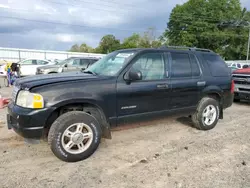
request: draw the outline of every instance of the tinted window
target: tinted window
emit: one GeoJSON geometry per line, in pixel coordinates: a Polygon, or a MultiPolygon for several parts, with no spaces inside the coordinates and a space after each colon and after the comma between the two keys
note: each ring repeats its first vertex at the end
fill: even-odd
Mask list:
{"type": "Polygon", "coordinates": [[[190,77],[192,76],[191,67],[189,56],[189,54],[181,53],[171,53],[172,59],[172,77],[190,77]]]}
{"type": "Polygon", "coordinates": [[[222,59],[221,57],[217,55],[205,54],[203,56],[207,63],[209,67],[210,71],[212,75],[213,76],[217,77],[224,76],[228,76],[229,72],[229,70],[226,64],[222,59]]]}
{"type": "Polygon", "coordinates": [[[200,76],[200,70],[197,59],[195,56],[196,55],[191,54],[190,56],[191,64],[192,76],[200,76]]]}
{"type": "Polygon", "coordinates": [[[37,60],[37,64],[40,65],[44,65],[49,63],[46,61],[41,60],[37,60]]]}
{"type": "Polygon", "coordinates": [[[88,66],[90,66],[99,60],[95,59],[90,59],[89,62],[90,62],[88,66]]]}
{"type": "Polygon", "coordinates": [[[26,60],[20,63],[23,65],[36,65],[37,64],[36,60],[26,60]]]}
{"type": "Polygon", "coordinates": [[[76,59],[74,60],[72,65],[75,66],[79,66],[80,64],[80,59],[76,59]]]}
{"type": "Polygon", "coordinates": [[[161,53],[150,53],[142,55],[133,65],[131,68],[141,72],[142,74],[142,80],[159,80],[164,78],[165,73],[164,69],[165,70],[163,54],[161,53]]]}
{"type": "Polygon", "coordinates": [[[80,66],[82,66],[86,68],[87,67],[89,63],[89,59],[81,59],[80,62],[80,66]]]}

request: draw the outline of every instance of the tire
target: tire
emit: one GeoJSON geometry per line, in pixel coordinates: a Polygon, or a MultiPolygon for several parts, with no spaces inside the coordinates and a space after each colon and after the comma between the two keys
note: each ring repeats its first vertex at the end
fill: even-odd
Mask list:
{"type": "Polygon", "coordinates": [[[192,121],[195,127],[200,130],[210,130],[214,128],[218,122],[220,116],[219,112],[220,114],[219,104],[217,100],[213,98],[208,97],[204,97],[200,102],[195,113],[192,116],[192,121]],[[209,114],[208,117],[211,117],[211,121],[210,121],[206,123],[207,117],[202,116],[205,115],[207,115],[206,112],[211,110],[212,113],[212,110],[215,111],[215,116],[214,113],[209,114]]]}
{"type": "Polygon", "coordinates": [[[68,112],[58,117],[52,125],[49,131],[48,138],[48,142],[53,153],[57,157],[63,161],[68,162],[75,162],[83,160],[89,157],[95,152],[99,145],[101,138],[101,128],[97,120],[91,115],[84,112],[76,111],[68,112]],[[80,128],[80,124],[86,132],[76,130],[72,130],[75,128],[78,129],[78,125],[80,128]],[[84,147],[77,147],[82,146],[84,147]],[[87,137],[84,136],[89,136],[87,137]],[[69,143],[64,143],[67,142],[69,143]]]}

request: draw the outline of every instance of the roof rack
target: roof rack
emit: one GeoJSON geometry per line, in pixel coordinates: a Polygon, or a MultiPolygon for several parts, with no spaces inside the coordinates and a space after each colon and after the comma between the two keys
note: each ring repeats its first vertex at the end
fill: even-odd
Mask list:
{"type": "Polygon", "coordinates": [[[179,46],[165,46],[165,45],[159,48],[162,49],[168,48],[171,49],[183,49],[193,51],[197,51],[210,52],[214,52],[208,49],[199,48],[193,47],[179,46]]]}

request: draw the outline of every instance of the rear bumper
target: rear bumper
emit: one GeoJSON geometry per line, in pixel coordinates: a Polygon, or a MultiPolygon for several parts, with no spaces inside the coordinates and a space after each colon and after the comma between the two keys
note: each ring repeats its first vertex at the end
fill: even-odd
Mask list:
{"type": "Polygon", "coordinates": [[[32,109],[28,109],[17,106],[12,103],[8,106],[7,122],[8,128],[8,129],[12,129],[18,134],[25,138],[40,139],[43,135],[44,131],[44,127],[49,116],[53,111],[53,109],[48,108],[44,109],[40,109],[36,110],[32,109]]]}

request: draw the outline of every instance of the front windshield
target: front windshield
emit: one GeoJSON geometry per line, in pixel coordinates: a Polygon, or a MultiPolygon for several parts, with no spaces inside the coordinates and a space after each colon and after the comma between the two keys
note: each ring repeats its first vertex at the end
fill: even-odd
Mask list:
{"type": "Polygon", "coordinates": [[[90,71],[98,75],[111,76],[113,76],[117,74],[126,64],[127,59],[133,55],[134,53],[134,51],[118,52],[117,51],[109,54],[95,63],[83,72],[90,71]]]}

